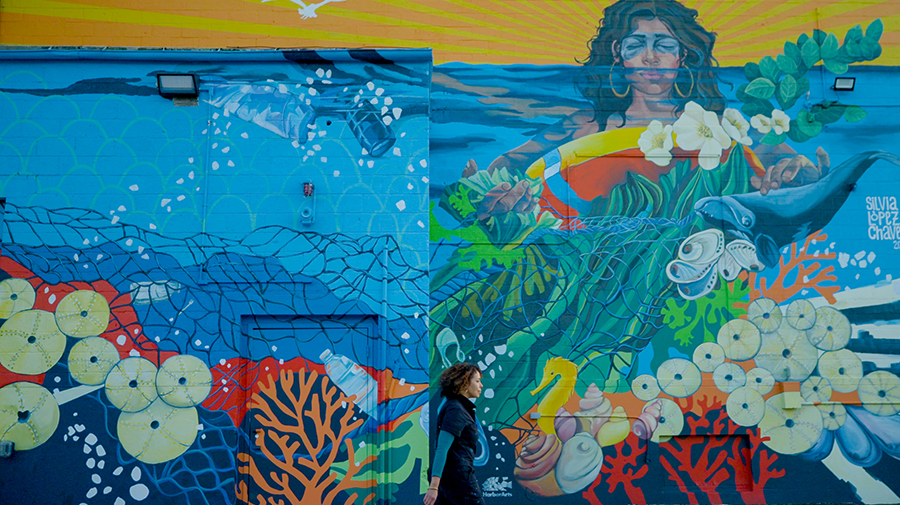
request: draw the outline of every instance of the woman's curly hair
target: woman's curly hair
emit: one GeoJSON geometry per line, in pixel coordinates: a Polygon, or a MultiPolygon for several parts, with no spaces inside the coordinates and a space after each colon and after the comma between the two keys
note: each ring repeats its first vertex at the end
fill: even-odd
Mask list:
{"type": "Polygon", "coordinates": [[[596,34],[588,43],[589,55],[585,60],[578,61],[584,65],[575,82],[581,94],[593,105],[596,120],[601,130],[605,129],[609,116],[616,114],[623,118],[633,99],[630,91],[624,96],[616,96],[610,86],[611,75],[621,55],[613,47],[636,28],[637,21],[643,19],[658,19],[665,24],[680,43],[683,66],[676,81],[682,89],[689,90],[690,96],[673,96],[676,111],[682,111],[687,101],[695,101],[705,109],[721,113],[725,107],[725,100],[717,86],[714,70],[718,64],[712,54],[716,38],[715,34],[704,29],[697,21],[698,12],[685,6],[676,0],[620,0],[605,9],[596,34]]]}
{"type": "Polygon", "coordinates": [[[446,396],[451,394],[462,395],[468,387],[473,377],[476,373],[480,375],[480,370],[475,364],[462,362],[455,364],[443,371],[439,379],[439,384],[442,390],[442,394],[446,396]]]}

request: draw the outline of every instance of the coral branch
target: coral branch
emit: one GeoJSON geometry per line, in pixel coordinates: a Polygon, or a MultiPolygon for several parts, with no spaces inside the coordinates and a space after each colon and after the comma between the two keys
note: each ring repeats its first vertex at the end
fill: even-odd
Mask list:
{"type": "MultiPolygon", "coordinates": [[[[239,473],[248,476],[252,486],[259,493],[253,498],[247,482],[241,481],[236,484],[236,496],[238,501],[249,504],[256,498],[255,505],[282,505],[286,503],[293,505],[332,505],[341,493],[352,488],[372,489],[377,483],[374,479],[354,480],[358,473],[375,460],[376,456],[369,456],[357,464],[352,442],[346,437],[363,423],[362,419],[354,419],[353,402],[325,377],[319,378],[318,373],[302,370],[297,374],[281,371],[277,383],[272,375],[259,383],[248,404],[254,409],[254,423],[263,427],[255,431],[258,454],[238,453],[239,473]],[[342,444],[349,459],[347,473],[341,478],[331,470],[341,452],[342,444]],[[266,477],[262,468],[270,470],[266,477]]],[[[346,503],[356,503],[359,493],[350,493],[346,503]]],[[[375,495],[372,491],[363,498],[363,504],[371,501],[375,495]]]]}
{"type": "Polygon", "coordinates": [[[801,250],[798,252],[797,243],[792,244],[790,250],[790,259],[786,264],[783,256],[779,263],[779,272],[771,287],[768,287],[767,279],[754,272],[749,273],[749,284],[754,287],[750,295],[751,300],[762,297],[771,298],[778,303],[782,303],[804,289],[813,289],[832,304],[837,303],[834,294],[841,288],[835,285],[827,286],[820,285],[826,281],[837,282],[837,277],[832,274],[834,267],[828,266],[820,270],[821,265],[817,260],[828,259],[835,259],[836,254],[832,252],[825,254],[811,254],[808,249],[816,242],[822,242],[827,240],[827,234],[820,231],[807,237],[801,250]],[[788,286],[788,273],[797,268],[796,280],[788,286]],[[808,260],[814,263],[804,265],[808,260]]]}

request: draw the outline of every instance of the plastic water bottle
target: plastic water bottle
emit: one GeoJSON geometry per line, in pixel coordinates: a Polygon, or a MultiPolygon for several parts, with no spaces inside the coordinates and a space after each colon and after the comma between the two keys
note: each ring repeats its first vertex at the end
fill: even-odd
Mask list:
{"type": "Polygon", "coordinates": [[[363,368],[345,356],[333,354],[330,350],[326,349],[320,356],[329,377],[341,391],[348,396],[356,395],[355,404],[370,416],[375,416],[377,403],[377,382],[363,368]]]}

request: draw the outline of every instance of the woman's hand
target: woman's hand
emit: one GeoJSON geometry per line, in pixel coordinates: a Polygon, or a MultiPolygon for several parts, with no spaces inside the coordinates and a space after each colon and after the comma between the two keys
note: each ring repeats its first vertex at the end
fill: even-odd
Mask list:
{"type": "MultiPolygon", "coordinates": [[[[476,209],[476,216],[478,220],[483,221],[493,216],[514,212],[527,213],[532,211],[540,200],[535,195],[528,181],[523,180],[514,185],[504,181],[488,191],[476,209]]],[[[477,163],[470,159],[463,173],[463,177],[468,177],[475,174],[478,170],[477,163]]]]}
{"type": "Polygon", "coordinates": [[[436,502],[438,493],[437,489],[429,488],[424,497],[423,501],[425,505],[432,505],[436,502]]]}
{"type": "Polygon", "coordinates": [[[751,185],[764,195],[781,187],[796,187],[816,182],[826,174],[830,166],[830,157],[822,147],[818,147],[816,151],[817,159],[817,165],[803,155],[797,155],[792,158],[785,158],[767,169],[765,175],[761,177],[755,175],[751,177],[751,185]]]}

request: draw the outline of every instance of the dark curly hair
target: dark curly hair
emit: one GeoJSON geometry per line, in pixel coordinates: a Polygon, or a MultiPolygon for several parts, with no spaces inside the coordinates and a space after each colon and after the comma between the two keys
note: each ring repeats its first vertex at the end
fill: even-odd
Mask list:
{"type": "Polygon", "coordinates": [[[713,68],[719,65],[712,54],[716,36],[699,25],[697,21],[698,12],[683,5],[675,0],[620,0],[605,9],[596,34],[587,44],[590,54],[585,60],[578,60],[584,66],[575,82],[580,92],[593,106],[595,119],[601,130],[605,129],[609,117],[615,113],[623,117],[633,100],[631,90],[623,97],[615,96],[610,85],[611,75],[620,56],[611,49],[635,29],[639,20],[656,18],[666,25],[681,45],[681,56],[683,64],[676,81],[681,90],[690,90],[687,97],[672,94],[676,104],[675,111],[680,113],[688,101],[694,101],[707,110],[722,114],[727,103],[718,88],[713,68]]]}
{"type": "Polygon", "coordinates": [[[476,373],[480,375],[481,371],[475,364],[463,362],[455,364],[444,370],[439,379],[439,384],[442,390],[442,395],[447,396],[453,394],[458,395],[462,395],[468,387],[473,377],[476,373]]]}

